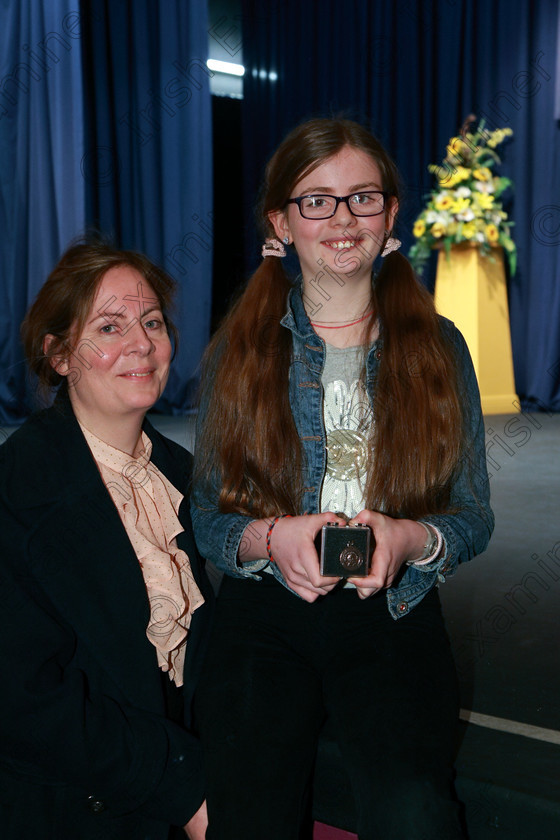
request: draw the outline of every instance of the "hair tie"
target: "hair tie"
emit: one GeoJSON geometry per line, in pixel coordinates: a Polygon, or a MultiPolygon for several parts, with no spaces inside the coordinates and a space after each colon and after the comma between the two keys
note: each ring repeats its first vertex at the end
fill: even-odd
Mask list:
{"type": "Polygon", "coordinates": [[[396,251],[400,248],[402,243],[399,239],[389,236],[385,243],[384,247],[381,253],[381,257],[385,257],[392,252],[396,251]]]}
{"type": "Polygon", "coordinates": [[[281,258],[286,256],[286,250],[284,245],[289,243],[287,236],[282,244],[277,238],[268,238],[266,239],[261,252],[263,258],[270,256],[275,257],[279,257],[281,258]]]}

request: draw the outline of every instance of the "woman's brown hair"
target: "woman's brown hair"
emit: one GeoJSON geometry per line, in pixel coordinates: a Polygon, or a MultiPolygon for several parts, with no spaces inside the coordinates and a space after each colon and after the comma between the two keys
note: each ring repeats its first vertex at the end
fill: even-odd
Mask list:
{"type": "MultiPolygon", "coordinates": [[[[220,484],[219,507],[224,512],[243,512],[259,518],[281,513],[299,514],[303,455],[288,399],[288,375],[292,349],[291,332],[280,324],[292,284],[278,257],[266,257],[250,279],[246,289],[223,322],[209,346],[203,371],[204,417],[197,445],[197,476],[202,481],[218,476],[220,484]]],[[[386,257],[372,287],[373,308],[372,321],[378,316],[384,345],[374,395],[374,416],[365,496],[367,507],[395,516],[415,517],[448,509],[451,482],[459,461],[462,445],[462,418],[453,350],[441,330],[431,296],[418,281],[407,259],[396,252],[386,257]]],[[[268,213],[284,209],[296,183],[346,146],[366,151],[381,171],[383,190],[399,202],[399,177],[395,165],[378,141],[362,126],[349,120],[317,119],[302,124],[287,136],[267,165],[258,213],[264,237],[275,236],[268,213]]]]}
{"type": "Polygon", "coordinates": [[[46,395],[54,388],[65,383],[67,378],[59,374],[52,365],[51,360],[58,356],[67,356],[72,352],[76,340],[82,331],[99,287],[104,276],[111,268],[126,265],[138,271],[145,279],[157,296],[168,331],[176,341],[177,332],[169,316],[176,284],[168,274],[139,252],[117,249],[99,237],[73,243],[63,254],[45,282],[27,313],[21,327],[21,333],[26,357],[30,369],[37,377],[40,391],[46,395]],[[44,345],[48,335],[54,336],[45,352],[44,345]]]}

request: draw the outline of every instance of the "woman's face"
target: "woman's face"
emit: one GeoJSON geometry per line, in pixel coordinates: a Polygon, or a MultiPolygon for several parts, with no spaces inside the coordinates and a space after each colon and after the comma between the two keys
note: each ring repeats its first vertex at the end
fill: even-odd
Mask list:
{"type": "Polygon", "coordinates": [[[93,432],[98,428],[106,428],[112,419],[120,420],[133,415],[141,419],[163,393],[167,381],[172,349],[158,299],[146,279],[134,268],[124,265],[109,269],[101,281],[81,335],[74,340],[71,356],[56,363],[57,372],[67,376],[70,399],[78,419],[93,432]]]}
{"type": "MultiPolygon", "coordinates": [[[[333,270],[342,279],[370,277],[373,263],[378,255],[388,231],[392,228],[398,204],[394,198],[389,198],[384,211],[375,216],[354,216],[344,202],[340,202],[334,216],[324,220],[306,219],[301,216],[297,205],[289,204],[285,210],[271,213],[270,218],[278,238],[282,239],[287,236],[294,245],[298,255],[304,280],[309,283],[327,268],[333,270]]],[[[292,191],[291,198],[313,194],[329,194],[337,196],[344,196],[367,191],[383,191],[382,177],[378,166],[366,152],[346,145],[340,152],[329,158],[297,183],[292,191]]]]}

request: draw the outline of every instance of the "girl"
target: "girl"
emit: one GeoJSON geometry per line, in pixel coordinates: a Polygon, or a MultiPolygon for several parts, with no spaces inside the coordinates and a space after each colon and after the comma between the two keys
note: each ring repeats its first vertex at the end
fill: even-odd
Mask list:
{"type": "Polygon", "coordinates": [[[452,324],[436,315],[431,297],[418,282],[392,235],[399,205],[398,174],[391,159],[372,135],[353,121],[320,119],[306,122],[288,135],[268,164],[259,215],[266,235],[262,263],[209,346],[203,386],[192,511],[196,538],[201,552],[225,572],[209,654],[198,693],[197,706],[209,780],[209,840],[299,838],[319,730],[327,717],[331,718],[354,793],[360,839],[451,840],[463,837],[452,789],[452,764],[458,705],[455,671],[435,588],[464,561],[485,550],[493,527],[485,462],[484,431],[476,379],[464,340],[452,324]],[[314,540],[328,521],[370,526],[374,547],[368,576],[343,579],[321,575],[314,540]],[[281,265],[287,247],[295,248],[301,272],[293,283],[281,265]],[[379,274],[372,273],[377,256],[383,258],[379,274]]]}

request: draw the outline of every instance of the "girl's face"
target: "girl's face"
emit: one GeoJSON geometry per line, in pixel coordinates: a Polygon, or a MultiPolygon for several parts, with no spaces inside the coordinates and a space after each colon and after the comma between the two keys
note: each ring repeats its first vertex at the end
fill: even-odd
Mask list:
{"type": "MultiPolygon", "coordinates": [[[[384,211],[374,216],[354,216],[345,202],[339,202],[335,215],[325,219],[303,219],[297,204],[290,204],[282,211],[274,211],[269,216],[279,240],[288,237],[296,249],[305,283],[319,282],[318,275],[324,276],[325,269],[333,271],[338,275],[341,285],[350,280],[370,278],[373,262],[378,255],[388,233],[392,228],[397,209],[397,200],[388,196],[384,211]]],[[[346,145],[341,151],[329,158],[297,183],[292,191],[291,198],[316,194],[347,196],[369,191],[383,191],[380,169],[367,152],[346,145]]]]}

